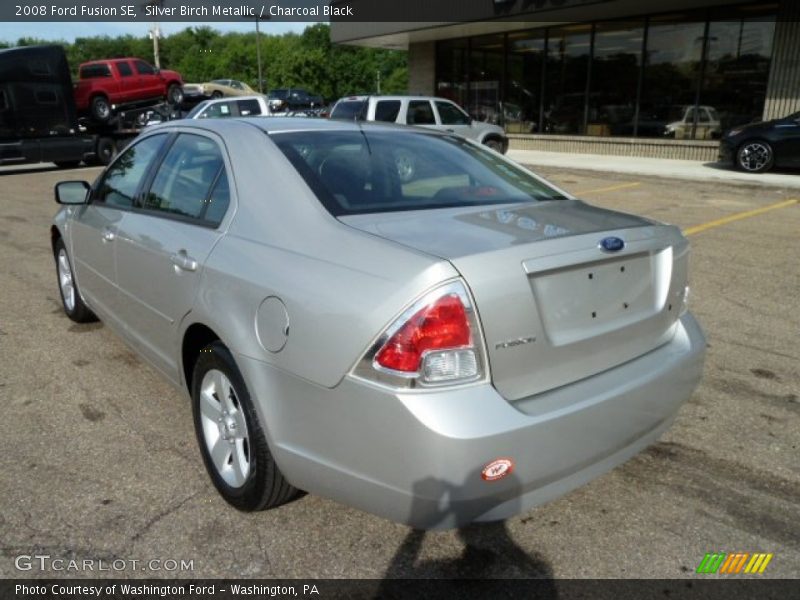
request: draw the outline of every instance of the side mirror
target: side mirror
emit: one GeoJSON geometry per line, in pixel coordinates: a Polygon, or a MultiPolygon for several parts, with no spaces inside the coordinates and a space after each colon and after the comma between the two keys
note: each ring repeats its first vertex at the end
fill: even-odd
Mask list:
{"type": "Polygon", "coordinates": [[[154,70],[154,74],[159,75],[161,71],[161,69],[157,67],[154,67],[153,70],[154,70]]]}
{"type": "Polygon", "coordinates": [[[82,205],[87,203],[89,194],[91,187],[89,183],[85,181],[64,181],[56,184],[55,189],[55,199],[58,204],[67,205],[82,205]]]}

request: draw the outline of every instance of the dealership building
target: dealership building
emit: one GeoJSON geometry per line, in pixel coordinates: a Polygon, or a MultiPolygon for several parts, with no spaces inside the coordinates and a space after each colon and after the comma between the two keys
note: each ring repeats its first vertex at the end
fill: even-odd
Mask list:
{"type": "Polygon", "coordinates": [[[704,0],[470,0],[445,3],[470,15],[470,22],[434,22],[332,23],[331,38],[336,43],[408,50],[409,93],[439,96],[455,100],[476,119],[499,123],[509,133],[512,148],[711,160],[716,157],[717,139],[726,129],[754,121],[782,117],[800,110],[800,0],[740,2],[704,0]]]}

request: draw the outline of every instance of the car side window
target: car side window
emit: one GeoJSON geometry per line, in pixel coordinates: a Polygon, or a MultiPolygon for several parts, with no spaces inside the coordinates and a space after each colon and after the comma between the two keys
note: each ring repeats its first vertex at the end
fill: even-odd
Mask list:
{"type": "Polygon", "coordinates": [[[107,170],[96,189],[92,201],[113,207],[128,208],[133,206],[137,189],[149,166],[161,148],[166,138],[166,134],[160,134],[145,138],[126,150],[107,170]]]}
{"type": "Polygon", "coordinates": [[[170,148],[159,166],[150,188],[144,198],[143,209],[210,223],[216,226],[225,214],[217,205],[227,205],[227,177],[222,184],[219,179],[224,171],[224,162],[218,143],[206,137],[192,134],[180,134],[170,148]],[[206,213],[212,204],[214,205],[211,215],[214,219],[209,219],[206,213]]]}
{"type": "Polygon", "coordinates": [[[230,86],[235,89],[242,90],[244,89],[241,83],[237,81],[233,80],[230,82],[230,86]]]}
{"type": "Polygon", "coordinates": [[[443,125],[470,125],[470,118],[456,106],[448,102],[438,101],[436,103],[436,107],[439,113],[440,120],[443,125]]]}
{"type": "Polygon", "coordinates": [[[237,105],[240,116],[251,116],[260,115],[261,111],[260,106],[257,100],[253,99],[249,99],[247,100],[243,100],[237,101],[237,105]]]}
{"type": "Polygon", "coordinates": [[[226,102],[220,102],[211,104],[198,118],[225,118],[235,116],[233,109],[234,103],[230,101],[226,102]]]}
{"type": "Polygon", "coordinates": [[[141,75],[151,75],[155,74],[154,68],[149,64],[138,59],[135,63],[136,71],[141,75]]]}
{"type": "Polygon", "coordinates": [[[111,72],[109,66],[106,64],[97,64],[93,65],[88,65],[80,68],[79,75],[79,79],[90,79],[111,77],[111,72]]]}
{"type": "Polygon", "coordinates": [[[401,103],[399,100],[385,100],[376,102],[375,115],[375,121],[391,122],[395,122],[400,111],[401,103]]]}
{"type": "Polygon", "coordinates": [[[116,65],[121,77],[126,77],[134,75],[132,69],[128,62],[117,62],[116,65]]]}
{"type": "Polygon", "coordinates": [[[407,124],[435,124],[435,119],[431,104],[429,101],[410,101],[409,104],[407,118],[407,124]]]}
{"type": "Polygon", "coordinates": [[[215,226],[219,225],[227,211],[230,201],[230,194],[228,178],[226,171],[223,166],[215,183],[207,202],[205,212],[201,217],[202,220],[215,226]]]}

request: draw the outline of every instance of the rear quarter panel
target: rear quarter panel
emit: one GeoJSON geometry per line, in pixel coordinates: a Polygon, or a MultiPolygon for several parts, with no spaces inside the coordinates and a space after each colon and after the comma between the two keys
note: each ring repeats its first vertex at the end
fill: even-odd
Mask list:
{"type": "Polygon", "coordinates": [[[238,208],[228,230],[205,264],[200,294],[185,326],[198,321],[214,329],[235,353],[266,362],[322,386],[333,387],[339,382],[383,329],[416,297],[436,284],[459,275],[450,263],[351,228],[328,214],[288,161],[261,130],[239,122],[235,144],[227,144],[233,165],[238,208]],[[278,353],[265,350],[256,334],[257,311],[262,302],[271,295],[282,299],[289,316],[289,334],[285,345],[278,353]]]}

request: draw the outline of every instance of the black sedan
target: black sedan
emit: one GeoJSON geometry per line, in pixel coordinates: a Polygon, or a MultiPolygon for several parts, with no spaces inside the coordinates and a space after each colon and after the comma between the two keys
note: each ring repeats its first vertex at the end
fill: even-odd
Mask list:
{"type": "Polygon", "coordinates": [[[774,167],[800,167],[800,111],[780,119],[740,126],[730,130],[721,138],[719,160],[733,165],[742,170],[755,173],[766,171],[774,167]]]}

